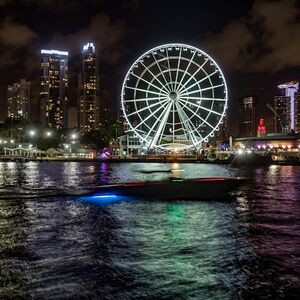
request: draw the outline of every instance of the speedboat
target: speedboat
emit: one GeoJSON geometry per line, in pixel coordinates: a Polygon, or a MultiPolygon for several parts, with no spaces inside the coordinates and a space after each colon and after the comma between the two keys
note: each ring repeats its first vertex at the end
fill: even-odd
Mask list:
{"type": "Polygon", "coordinates": [[[101,186],[89,196],[98,197],[104,197],[115,196],[115,195],[127,197],[128,196],[133,197],[152,198],[168,200],[210,200],[223,199],[229,196],[229,192],[247,181],[247,179],[241,178],[227,178],[216,177],[212,178],[204,178],[186,179],[170,178],[169,180],[157,181],[135,182],[120,183],[101,186]]]}

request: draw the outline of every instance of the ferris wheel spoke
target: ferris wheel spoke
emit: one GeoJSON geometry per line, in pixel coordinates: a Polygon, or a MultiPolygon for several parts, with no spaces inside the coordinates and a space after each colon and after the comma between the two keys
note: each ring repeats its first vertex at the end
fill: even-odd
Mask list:
{"type": "MultiPolygon", "coordinates": [[[[125,89],[129,89],[137,91],[139,91],[147,93],[156,95],[161,96],[161,93],[153,91],[151,91],[144,89],[134,87],[126,86],[125,85],[125,89]]],[[[166,96],[165,93],[164,96],[166,96]]]]}
{"type": "Polygon", "coordinates": [[[165,128],[170,111],[172,106],[172,102],[171,101],[168,105],[166,110],[164,114],[157,130],[154,136],[149,145],[149,147],[150,149],[152,145],[156,145],[157,143],[157,141],[161,134],[163,129],[165,128]]]}
{"type": "MultiPolygon", "coordinates": [[[[222,84],[214,86],[211,86],[207,88],[201,89],[195,90],[197,91],[193,91],[186,93],[181,93],[178,95],[183,96],[187,96],[191,94],[198,93],[196,92],[201,93],[204,91],[210,90],[212,89],[213,91],[216,87],[217,88],[224,86],[224,83],[222,83],[222,84]]],[[[226,99],[223,100],[226,101],[226,99]]]]}
{"type": "Polygon", "coordinates": [[[153,59],[154,57],[155,62],[159,69],[160,73],[158,74],[162,74],[163,77],[167,87],[169,83],[168,82],[165,76],[163,71],[162,71],[161,67],[154,54],[152,52],[153,59]]]}
{"type": "MultiPolygon", "coordinates": [[[[151,134],[154,129],[157,125],[157,124],[161,119],[166,112],[168,108],[168,105],[167,105],[162,108],[164,108],[161,114],[157,117],[155,115],[156,120],[152,127],[150,129],[149,127],[149,132],[147,133],[146,138],[148,138],[151,134]]],[[[153,116],[152,114],[151,116],[153,116]]]]}
{"type": "Polygon", "coordinates": [[[207,88],[201,89],[201,92],[208,90],[213,89],[224,86],[224,83],[214,86],[212,86],[207,88]]]}
{"type": "Polygon", "coordinates": [[[186,119],[189,125],[190,126],[194,128],[191,132],[193,135],[195,139],[197,146],[198,144],[198,137],[195,136],[194,132],[199,134],[201,141],[203,138],[201,134],[197,128],[195,126],[191,120],[187,115],[186,113],[179,103],[178,104],[182,112],[186,117],[186,119]]]}
{"type": "MultiPolygon", "coordinates": [[[[202,139],[202,135],[200,134],[198,130],[193,123],[192,121],[191,123],[190,117],[189,119],[186,113],[180,104],[179,102],[178,104],[182,112],[186,117],[186,118],[189,123],[194,129],[194,131],[198,133],[199,134],[201,139],[202,139]]],[[[195,113],[194,111],[194,113],[193,116],[195,113]]]]}
{"type": "Polygon", "coordinates": [[[148,110],[152,107],[154,107],[163,103],[170,101],[169,99],[165,99],[165,100],[158,102],[155,103],[148,106],[142,108],[131,113],[127,115],[127,117],[131,116],[135,114],[137,114],[143,111],[148,110]]]}
{"type": "Polygon", "coordinates": [[[155,79],[155,80],[159,82],[162,87],[166,92],[166,94],[169,92],[163,83],[158,79],[156,75],[154,75],[154,74],[142,61],[141,64],[155,79]]]}
{"type": "Polygon", "coordinates": [[[194,97],[190,96],[184,97],[184,95],[189,95],[187,94],[182,94],[181,93],[180,98],[188,100],[189,99],[202,101],[203,100],[212,101],[216,101],[225,102],[226,100],[227,99],[221,98],[216,98],[200,97],[194,97]]]}
{"type": "Polygon", "coordinates": [[[204,123],[211,127],[211,128],[215,130],[215,126],[214,128],[210,123],[206,121],[207,120],[203,118],[198,114],[196,114],[196,112],[192,110],[192,109],[187,106],[184,107],[189,110],[193,115],[194,116],[201,120],[202,122],[202,124],[200,126],[204,123]]]}
{"type": "MultiPolygon", "coordinates": [[[[156,123],[158,119],[159,120],[163,113],[164,113],[166,105],[167,105],[167,101],[166,103],[158,108],[152,113],[150,114],[137,125],[133,128],[136,129],[137,129],[142,125],[149,119],[154,116],[156,118],[155,114],[160,110],[163,109],[163,111],[159,117],[157,118],[156,123]]],[[[148,124],[147,127],[149,127],[148,124]]]]}
{"type": "Polygon", "coordinates": [[[217,115],[222,116],[222,114],[215,111],[211,109],[204,107],[199,104],[196,104],[192,102],[190,102],[181,98],[181,99],[178,100],[181,101],[182,101],[190,105],[192,105],[198,108],[209,112],[217,115]]]}
{"type": "MultiPolygon", "coordinates": [[[[188,71],[188,68],[189,70],[191,64],[194,59],[196,52],[194,52],[194,53],[188,64],[188,65],[185,70],[183,75],[182,76],[180,81],[178,85],[176,86],[179,87],[181,87],[179,86],[183,83],[182,82],[186,75],[188,71]]],[[[180,88],[175,90],[177,91],[176,92],[180,93],[178,92],[180,92],[180,88]]],[[[191,76],[190,79],[192,78],[191,76]]]]}
{"type": "Polygon", "coordinates": [[[181,120],[181,122],[185,128],[186,134],[185,133],[187,141],[188,139],[188,135],[189,135],[191,140],[192,140],[193,145],[196,147],[197,143],[197,139],[194,134],[190,127],[190,125],[188,123],[189,119],[183,110],[181,106],[177,101],[175,105],[176,105],[179,117],[181,120]]]}
{"type": "Polygon", "coordinates": [[[167,95],[166,91],[163,89],[159,87],[151,82],[150,82],[139,76],[133,73],[131,74],[133,75],[140,80],[141,80],[149,85],[150,85],[154,88],[158,90],[162,93],[166,95],[167,95]]]}
{"type": "Polygon", "coordinates": [[[186,86],[190,81],[191,80],[196,77],[194,76],[201,70],[202,70],[207,74],[204,69],[204,67],[208,61],[209,60],[205,60],[203,64],[201,65],[200,65],[196,63],[195,64],[197,67],[197,71],[192,74],[191,75],[187,81],[183,84],[177,92],[180,93],[184,90],[186,86]]]}
{"type": "Polygon", "coordinates": [[[205,77],[189,86],[185,88],[185,90],[189,90],[190,89],[196,85],[198,84],[198,87],[200,83],[208,79],[219,71],[215,70],[215,71],[205,77]]]}
{"type": "Polygon", "coordinates": [[[178,88],[177,84],[178,76],[180,65],[182,53],[182,48],[180,48],[180,50],[179,54],[177,67],[176,71],[176,75],[174,85],[174,90],[177,90],[177,86],[178,88]]]}
{"type": "Polygon", "coordinates": [[[168,53],[168,49],[166,47],[166,52],[167,58],[168,68],[170,79],[170,84],[172,88],[172,90],[174,90],[173,81],[172,75],[171,71],[170,60],[168,53]]]}
{"type": "Polygon", "coordinates": [[[167,98],[165,97],[151,97],[149,98],[144,98],[132,99],[124,100],[125,103],[134,102],[152,101],[157,100],[162,100],[167,98]]]}

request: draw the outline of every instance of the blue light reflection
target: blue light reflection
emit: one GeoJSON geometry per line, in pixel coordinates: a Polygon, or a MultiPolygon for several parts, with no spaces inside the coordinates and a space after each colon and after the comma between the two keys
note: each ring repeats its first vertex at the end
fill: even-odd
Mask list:
{"type": "Polygon", "coordinates": [[[92,195],[79,197],[81,201],[97,205],[102,206],[108,205],[111,204],[123,201],[131,201],[136,199],[133,197],[124,196],[115,194],[96,194],[92,195]]]}

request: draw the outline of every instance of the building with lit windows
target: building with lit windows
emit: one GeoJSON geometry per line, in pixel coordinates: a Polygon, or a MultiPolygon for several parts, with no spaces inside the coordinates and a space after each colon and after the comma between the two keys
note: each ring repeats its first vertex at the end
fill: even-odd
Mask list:
{"type": "Polygon", "coordinates": [[[21,79],[20,82],[17,82],[10,86],[8,86],[7,96],[8,110],[8,117],[12,119],[22,120],[21,119],[27,120],[29,119],[30,107],[30,89],[31,83],[25,80],[26,79],[21,79]]]}
{"type": "Polygon", "coordinates": [[[288,82],[278,85],[278,87],[282,92],[282,96],[274,96],[275,120],[275,132],[290,132],[292,129],[296,132],[300,132],[300,110],[299,87],[299,82],[295,81],[288,82]]]}
{"type": "Polygon", "coordinates": [[[55,50],[41,50],[41,84],[40,91],[41,113],[41,119],[44,124],[52,128],[58,129],[67,127],[67,107],[68,99],[67,95],[68,83],[68,52],[55,50]]]}
{"type": "Polygon", "coordinates": [[[290,131],[291,127],[291,115],[290,110],[291,106],[290,104],[291,98],[286,96],[275,96],[274,99],[274,107],[276,114],[274,117],[275,123],[275,133],[286,133],[290,131]]]}
{"type": "Polygon", "coordinates": [[[85,132],[99,129],[100,125],[100,110],[99,87],[99,68],[98,55],[96,51],[93,43],[88,43],[83,47],[82,56],[82,72],[79,76],[79,119],[80,129],[85,132]]]}
{"type": "Polygon", "coordinates": [[[289,97],[290,99],[290,130],[295,130],[295,112],[296,114],[295,107],[295,96],[296,94],[299,90],[299,82],[295,81],[292,81],[287,83],[281,84],[278,87],[278,88],[283,90],[284,92],[284,96],[289,97]]]}
{"type": "Polygon", "coordinates": [[[300,133],[300,92],[296,92],[298,93],[295,93],[295,100],[294,104],[295,112],[295,131],[296,133],[300,133]]]}
{"type": "Polygon", "coordinates": [[[258,97],[250,96],[248,97],[244,97],[240,99],[239,108],[240,117],[239,132],[239,136],[247,137],[251,137],[256,136],[257,116],[258,97]]]}

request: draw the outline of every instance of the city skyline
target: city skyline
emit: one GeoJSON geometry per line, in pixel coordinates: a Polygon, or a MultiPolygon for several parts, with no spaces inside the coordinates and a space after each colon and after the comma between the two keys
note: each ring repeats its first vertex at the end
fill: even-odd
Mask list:
{"type": "MultiPolygon", "coordinates": [[[[26,79],[20,79],[20,83],[14,83],[12,86],[8,85],[7,100],[7,116],[15,119],[39,120],[43,123],[51,127],[61,128],[77,128],[84,132],[100,129],[100,123],[109,121],[105,116],[106,111],[109,110],[105,105],[100,111],[99,86],[99,57],[93,42],[89,42],[82,47],[81,56],[82,67],[78,75],[78,88],[75,105],[68,105],[68,60],[69,52],[58,50],[41,50],[42,61],[41,65],[40,98],[39,96],[40,108],[40,117],[36,119],[32,117],[30,110],[31,103],[30,99],[30,82],[26,85],[27,92],[22,91],[16,94],[17,88],[23,87],[26,83],[26,79]],[[44,98],[46,93],[49,99],[49,81],[53,91],[57,82],[64,83],[64,103],[58,110],[62,110],[63,116],[59,116],[64,125],[54,125],[46,121],[49,108],[47,102],[44,98]],[[24,116],[16,117],[17,111],[22,114],[22,110],[18,110],[14,108],[15,113],[11,113],[13,107],[21,106],[17,98],[23,97],[23,93],[28,94],[26,101],[23,104],[24,116]],[[65,69],[65,73],[61,79],[61,69],[65,69]],[[69,114],[72,119],[70,127],[68,120],[69,114]],[[16,100],[12,101],[14,92],[16,100]],[[63,62],[64,68],[59,65],[63,62]],[[60,74],[56,79],[55,74],[60,74]],[[53,63],[49,68],[49,62],[53,63]]],[[[294,80],[289,82],[279,84],[277,87],[282,95],[278,95],[274,96],[272,104],[267,103],[266,107],[271,108],[273,115],[269,121],[268,133],[278,133],[282,132],[287,133],[293,130],[299,134],[300,115],[299,96],[299,82],[294,80]]],[[[239,122],[238,136],[255,136],[257,123],[260,118],[265,118],[265,116],[259,107],[259,98],[255,92],[240,98],[239,107],[240,116],[239,122]]],[[[63,91],[60,87],[56,86],[59,95],[63,91]]],[[[226,125],[229,116],[226,114],[226,125]]],[[[60,101],[58,96],[58,106],[60,101]]]]}
{"type": "MultiPolygon", "coordinates": [[[[101,122],[107,122],[108,120],[105,115],[106,111],[111,109],[103,105],[102,111],[100,108],[99,89],[99,59],[94,43],[90,42],[82,46],[81,56],[82,68],[78,75],[78,87],[75,105],[68,105],[68,60],[69,52],[58,50],[41,50],[42,61],[41,65],[40,98],[39,96],[40,110],[40,117],[33,119],[30,109],[31,104],[30,95],[30,90],[31,82],[26,82],[26,79],[21,79],[18,82],[8,86],[7,99],[7,116],[16,119],[39,120],[46,125],[50,127],[61,128],[78,128],[83,132],[87,132],[99,129],[101,122]],[[49,123],[48,111],[50,106],[55,106],[60,103],[59,96],[53,103],[47,104],[47,100],[43,99],[46,93],[49,99],[49,81],[52,77],[52,92],[56,88],[59,95],[62,91],[59,86],[54,85],[58,82],[63,83],[63,93],[64,102],[58,110],[61,110],[63,116],[56,116],[61,120],[55,126],[54,121],[55,115],[49,123]],[[16,94],[15,98],[20,97],[25,93],[27,98],[22,105],[24,106],[24,116],[17,117],[17,107],[21,105],[19,99],[13,100],[12,93],[16,94]],[[71,115],[73,127],[69,127],[68,116],[71,115]],[[21,92],[16,93],[16,90],[20,90],[20,86],[22,87],[21,92]],[[65,70],[62,78],[61,69],[65,70]],[[25,84],[27,92],[23,91],[25,84]],[[49,61],[53,63],[49,68],[49,61]],[[63,63],[64,68],[61,68],[61,63],[63,63]],[[14,107],[14,113],[12,113],[12,107],[14,107]],[[58,125],[62,121],[64,125],[58,125]]],[[[293,130],[299,133],[300,108],[299,103],[299,82],[294,80],[286,83],[281,83],[277,87],[280,92],[274,96],[271,107],[269,102],[266,107],[271,108],[273,115],[269,120],[268,133],[278,133],[283,132],[287,133],[293,130]]],[[[256,135],[256,127],[260,118],[265,118],[261,108],[259,109],[260,100],[254,90],[253,93],[240,98],[239,103],[240,108],[239,127],[237,136],[247,136],[251,137],[256,135]]],[[[226,120],[231,116],[226,115],[226,120]]],[[[22,115],[22,109],[18,112],[22,115]]]]}

